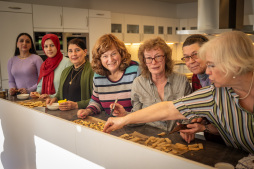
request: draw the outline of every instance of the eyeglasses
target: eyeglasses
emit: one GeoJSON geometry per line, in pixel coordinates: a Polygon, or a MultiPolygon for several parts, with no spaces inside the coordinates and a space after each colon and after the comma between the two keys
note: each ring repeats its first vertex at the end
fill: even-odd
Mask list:
{"type": "Polygon", "coordinates": [[[207,64],[206,62],[207,69],[212,70],[215,66],[215,65],[209,62],[207,64]]]}
{"type": "Polygon", "coordinates": [[[154,59],[156,62],[162,62],[164,57],[164,55],[160,55],[156,56],[154,58],[150,57],[145,58],[147,57],[144,58],[146,64],[151,64],[154,59]]]}
{"type": "Polygon", "coordinates": [[[182,61],[187,62],[191,59],[190,58],[194,60],[196,60],[198,58],[197,53],[194,53],[189,56],[186,56],[181,58],[182,61]]]}

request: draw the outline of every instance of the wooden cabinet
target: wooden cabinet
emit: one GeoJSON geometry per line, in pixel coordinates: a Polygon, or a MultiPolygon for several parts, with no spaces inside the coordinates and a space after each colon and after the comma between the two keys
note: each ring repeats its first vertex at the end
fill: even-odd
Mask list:
{"type": "Polygon", "coordinates": [[[75,8],[59,7],[55,6],[37,5],[33,5],[33,15],[34,31],[39,31],[60,32],[88,32],[88,9],[75,8]]]}
{"type": "Polygon", "coordinates": [[[63,24],[64,32],[88,32],[88,9],[75,8],[71,8],[63,7],[63,24]]]}
{"type": "Polygon", "coordinates": [[[89,9],[89,42],[90,50],[89,48],[90,58],[90,62],[92,58],[92,51],[93,47],[96,42],[102,35],[107,34],[111,32],[111,13],[110,11],[92,10],[89,9]]]}
{"type": "Polygon", "coordinates": [[[53,6],[37,5],[33,5],[33,17],[34,31],[43,31],[62,32],[63,30],[63,20],[62,7],[53,6]]]}
{"type": "Polygon", "coordinates": [[[1,71],[0,78],[0,87],[5,88],[9,88],[8,81],[7,65],[9,58],[10,58],[14,55],[16,39],[18,35],[22,32],[25,32],[29,34],[33,37],[32,15],[32,8],[31,4],[14,3],[10,2],[6,2],[0,1],[0,18],[1,28],[0,35],[1,39],[0,44],[0,49],[1,53],[0,58],[0,73],[1,71]]]}

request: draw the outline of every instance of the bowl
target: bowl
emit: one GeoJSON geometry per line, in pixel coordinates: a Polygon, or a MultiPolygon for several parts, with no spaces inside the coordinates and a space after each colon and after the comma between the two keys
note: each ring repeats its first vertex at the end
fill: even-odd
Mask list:
{"type": "Polygon", "coordinates": [[[59,103],[52,103],[51,105],[47,104],[47,108],[50,110],[55,110],[59,109],[59,103]]]}
{"type": "Polygon", "coordinates": [[[19,99],[24,99],[22,100],[27,99],[29,98],[29,94],[18,94],[17,97],[19,99]]]}

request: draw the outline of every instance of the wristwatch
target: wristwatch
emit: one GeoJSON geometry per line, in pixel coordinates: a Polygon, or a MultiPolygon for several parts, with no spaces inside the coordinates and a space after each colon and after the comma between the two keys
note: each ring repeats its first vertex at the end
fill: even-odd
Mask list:
{"type": "Polygon", "coordinates": [[[208,124],[205,124],[205,128],[204,132],[208,132],[209,133],[210,132],[208,126],[208,124]]]}

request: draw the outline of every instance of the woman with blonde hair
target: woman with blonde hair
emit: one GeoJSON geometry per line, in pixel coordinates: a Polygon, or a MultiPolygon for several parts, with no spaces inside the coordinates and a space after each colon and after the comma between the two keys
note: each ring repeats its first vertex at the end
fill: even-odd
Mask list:
{"type": "MultiPolygon", "coordinates": [[[[127,50],[123,42],[118,39],[112,34],[105,34],[97,41],[93,49],[92,54],[92,68],[95,73],[93,80],[93,92],[90,103],[86,109],[82,109],[77,112],[78,118],[84,118],[90,115],[99,113],[105,110],[106,114],[110,114],[110,110],[109,106],[118,98],[118,103],[122,105],[129,112],[132,108],[130,95],[133,81],[139,75],[138,66],[137,62],[131,61],[131,56],[127,50]]],[[[126,115],[125,111],[123,114],[119,114],[116,116],[122,116],[126,115]]]]}
{"type": "Polygon", "coordinates": [[[225,32],[206,43],[200,48],[199,53],[200,58],[205,60],[207,65],[206,73],[209,75],[209,78],[213,84],[203,88],[185,97],[174,101],[162,102],[130,114],[124,117],[114,118],[110,118],[106,124],[104,130],[106,133],[120,128],[127,124],[136,123],[141,123],[162,120],[191,119],[197,116],[206,117],[211,123],[215,125],[227,146],[231,146],[237,148],[242,149],[253,154],[254,150],[254,87],[253,83],[254,79],[254,48],[251,39],[242,32],[239,31],[225,32]]]}

